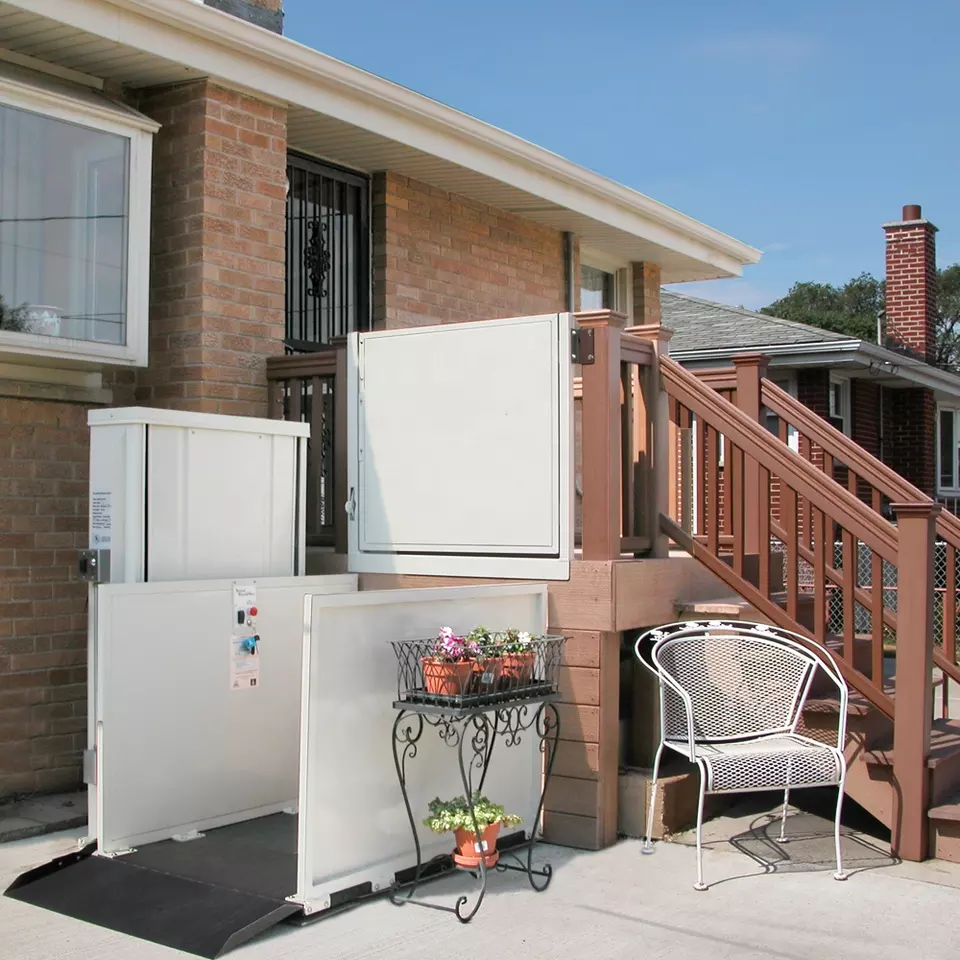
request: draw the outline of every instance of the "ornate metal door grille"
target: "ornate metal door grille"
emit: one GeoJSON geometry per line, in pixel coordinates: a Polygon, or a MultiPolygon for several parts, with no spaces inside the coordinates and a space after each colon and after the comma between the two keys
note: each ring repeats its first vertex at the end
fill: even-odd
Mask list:
{"type": "Polygon", "coordinates": [[[329,344],[333,338],[369,328],[369,181],[365,177],[336,169],[306,158],[290,155],[288,159],[288,175],[286,259],[286,346],[289,351],[315,350],[329,344]]]}

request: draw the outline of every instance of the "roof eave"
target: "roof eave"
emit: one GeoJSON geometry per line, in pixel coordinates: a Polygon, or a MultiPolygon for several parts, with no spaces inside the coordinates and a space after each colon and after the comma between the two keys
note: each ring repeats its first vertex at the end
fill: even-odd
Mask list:
{"type": "Polygon", "coordinates": [[[760,251],[648,197],[583,168],[555,154],[457,110],[291,40],[199,3],[158,0],[12,0],[13,5],[144,51],[273,98],[342,119],[454,163],[467,164],[475,170],[700,262],[711,276],[740,276],[743,266],[759,261],[760,251]]]}

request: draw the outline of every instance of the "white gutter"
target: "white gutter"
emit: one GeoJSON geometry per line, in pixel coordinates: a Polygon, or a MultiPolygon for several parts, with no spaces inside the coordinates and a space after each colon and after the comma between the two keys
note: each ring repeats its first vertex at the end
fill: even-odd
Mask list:
{"type": "Polygon", "coordinates": [[[758,262],[761,252],[642,194],[589,171],[531,143],[427,97],[212,8],[182,0],[13,0],[12,5],[262,93],[336,118],[477,171],[579,213],[718,268],[738,276],[743,265],[758,262]]]}
{"type": "Polygon", "coordinates": [[[832,362],[845,363],[859,362],[868,367],[872,361],[891,368],[882,375],[888,378],[899,378],[923,387],[960,397],[960,376],[892,351],[867,341],[851,339],[807,344],[774,344],[744,347],[733,350],[726,348],[670,350],[670,358],[681,364],[711,361],[728,361],[737,354],[759,353],[780,361],[777,366],[804,365],[824,366],[832,362]]]}

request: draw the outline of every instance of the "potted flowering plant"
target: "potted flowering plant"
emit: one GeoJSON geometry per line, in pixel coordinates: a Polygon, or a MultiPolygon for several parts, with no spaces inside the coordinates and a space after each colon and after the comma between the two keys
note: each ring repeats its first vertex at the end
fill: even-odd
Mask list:
{"type": "Polygon", "coordinates": [[[473,685],[476,692],[485,693],[494,691],[500,678],[503,666],[502,651],[500,643],[500,635],[493,632],[483,625],[478,625],[468,634],[466,639],[477,651],[478,663],[473,685]]]}
{"type": "Polygon", "coordinates": [[[481,652],[477,642],[458,635],[449,627],[442,627],[438,634],[429,655],[421,659],[425,685],[427,693],[448,696],[458,696],[467,692],[472,675],[477,666],[476,657],[481,652]]]}
{"type": "Polygon", "coordinates": [[[461,796],[445,802],[436,797],[428,806],[429,816],[422,822],[432,831],[439,834],[453,831],[457,847],[452,857],[458,866],[468,869],[476,869],[482,860],[486,867],[494,867],[500,856],[496,848],[500,825],[515,826],[521,822],[521,817],[506,813],[503,806],[491,803],[487,798],[475,793],[470,804],[461,796]],[[477,842],[476,827],[481,831],[481,843],[477,842]]]}
{"type": "Polygon", "coordinates": [[[524,685],[531,681],[535,665],[536,655],[533,645],[534,638],[527,632],[514,629],[509,629],[499,636],[499,644],[502,660],[502,676],[513,681],[518,685],[524,685]]]}

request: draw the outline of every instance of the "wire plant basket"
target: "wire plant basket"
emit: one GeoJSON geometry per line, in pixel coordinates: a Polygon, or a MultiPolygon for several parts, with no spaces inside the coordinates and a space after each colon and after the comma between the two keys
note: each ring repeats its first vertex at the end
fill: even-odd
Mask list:
{"type": "Polygon", "coordinates": [[[436,656],[436,638],[391,642],[398,664],[397,702],[450,709],[481,708],[516,701],[545,699],[559,692],[559,673],[565,637],[548,635],[531,639],[520,652],[487,651],[455,661],[445,660],[436,656]]]}

